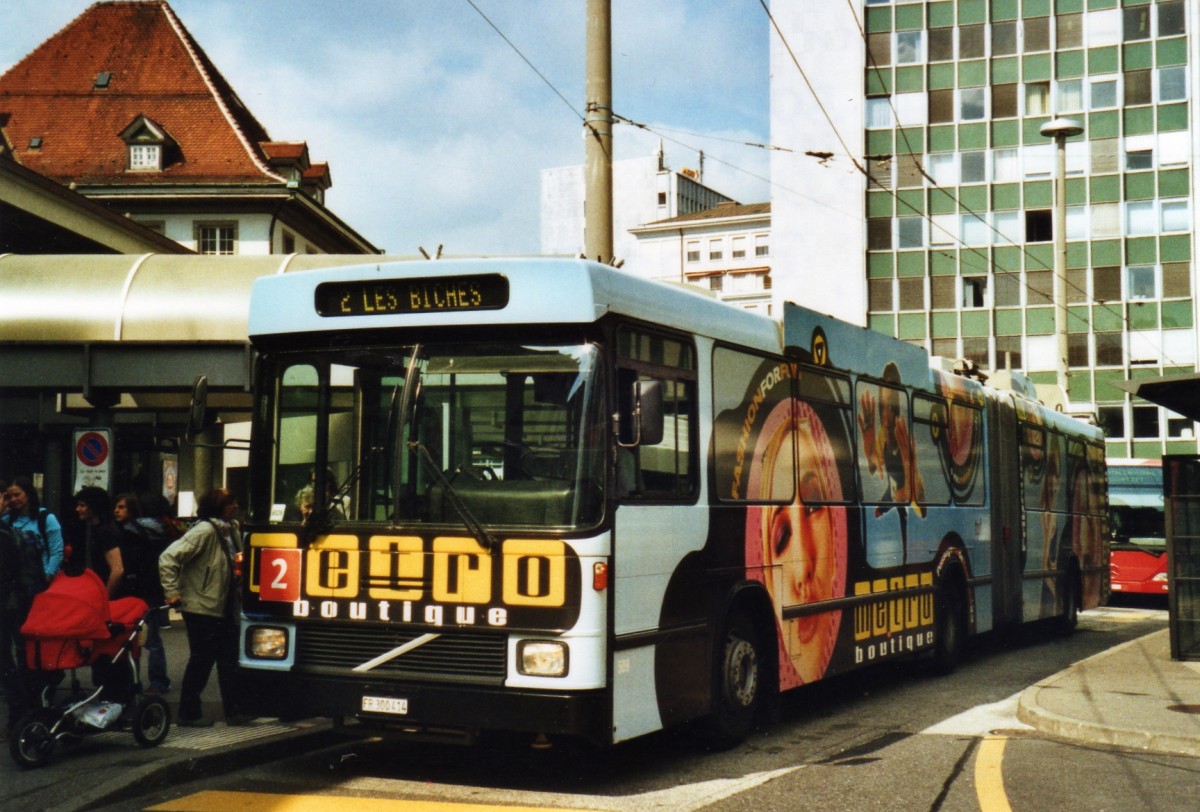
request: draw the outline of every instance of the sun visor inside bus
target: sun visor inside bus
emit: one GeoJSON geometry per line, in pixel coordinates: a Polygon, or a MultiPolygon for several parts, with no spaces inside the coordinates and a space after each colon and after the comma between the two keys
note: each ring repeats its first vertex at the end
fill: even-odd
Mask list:
{"type": "Polygon", "coordinates": [[[1153,508],[1163,511],[1164,503],[1162,494],[1149,491],[1144,492],[1116,491],[1109,491],[1109,502],[1112,507],[1153,508]]]}

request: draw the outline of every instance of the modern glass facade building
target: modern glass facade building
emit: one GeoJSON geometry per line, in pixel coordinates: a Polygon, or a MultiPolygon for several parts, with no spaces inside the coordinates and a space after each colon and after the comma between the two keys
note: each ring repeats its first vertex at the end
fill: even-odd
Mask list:
{"type": "Polygon", "coordinates": [[[1195,184],[1198,125],[1196,106],[1198,0],[944,0],[935,2],[868,0],[811,13],[812,3],[772,4],[782,32],[773,44],[773,143],[826,143],[844,169],[853,168],[838,140],[858,152],[860,172],[842,172],[836,185],[799,157],[781,156],[772,167],[773,181],[788,188],[817,189],[825,206],[859,209],[862,241],[831,248],[782,237],[787,224],[837,216],[779,188],[773,197],[777,279],[790,267],[816,261],[862,276],[861,322],[874,329],[924,346],[936,355],[970,358],[989,371],[1011,367],[1042,383],[1055,383],[1056,330],[1053,291],[1054,145],[1039,129],[1053,117],[1068,116],[1083,125],[1084,133],[1067,141],[1067,307],[1069,400],[1096,404],[1109,438],[1109,456],[1148,457],[1196,451],[1194,423],[1126,394],[1114,384],[1123,380],[1196,370],[1195,184]],[[820,57],[823,51],[841,52],[845,75],[820,57]]]}

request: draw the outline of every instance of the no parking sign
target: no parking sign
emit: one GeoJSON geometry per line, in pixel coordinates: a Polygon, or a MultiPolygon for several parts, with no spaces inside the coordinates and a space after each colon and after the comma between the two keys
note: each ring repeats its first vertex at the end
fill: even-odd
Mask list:
{"type": "Polygon", "coordinates": [[[74,432],[75,466],[75,492],[86,486],[97,486],[108,490],[110,482],[111,464],[112,433],[110,429],[100,428],[96,429],[79,429],[74,432]]]}

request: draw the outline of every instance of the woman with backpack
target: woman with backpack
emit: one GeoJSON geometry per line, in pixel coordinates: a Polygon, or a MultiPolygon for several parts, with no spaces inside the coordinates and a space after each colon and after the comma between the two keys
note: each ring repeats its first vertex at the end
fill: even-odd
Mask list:
{"type": "MultiPolygon", "coordinates": [[[[163,605],[164,597],[158,573],[158,558],[165,547],[161,524],[141,517],[140,502],[133,493],[123,493],[116,498],[113,510],[113,516],[120,531],[120,547],[122,560],[124,564],[125,592],[143,600],[152,608],[163,605]]],[[[155,615],[146,625],[146,636],[143,648],[147,653],[148,693],[164,694],[171,691],[164,644],[161,635],[159,618],[155,615]]]]}
{"type": "Polygon", "coordinates": [[[42,556],[44,578],[47,584],[62,566],[64,548],[62,528],[58,520],[53,514],[41,507],[36,487],[28,477],[19,476],[14,479],[7,489],[7,510],[2,518],[24,541],[36,544],[42,556]]]}

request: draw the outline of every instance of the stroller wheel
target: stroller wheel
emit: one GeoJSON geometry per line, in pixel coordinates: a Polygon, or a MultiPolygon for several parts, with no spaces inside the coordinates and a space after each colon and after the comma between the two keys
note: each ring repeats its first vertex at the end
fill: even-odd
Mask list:
{"type": "Polygon", "coordinates": [[[16,764],[23,769],[30,769],[42,766],[48,761],[55,747],[55,739],[51,732],[53,720],[49,719],[45,711],[35,711],[22,717],[11,732],[9,742],[11,755],[16,764]]]}
{"type": "Polygon", "coordinates": [[[169,731],[171,720],[170,710],[166,701],[159,696],[139,696],[135,702],[130,719],[133,735],[138,744],[147,748],[159,745],[166,737],[169,731]]]}

